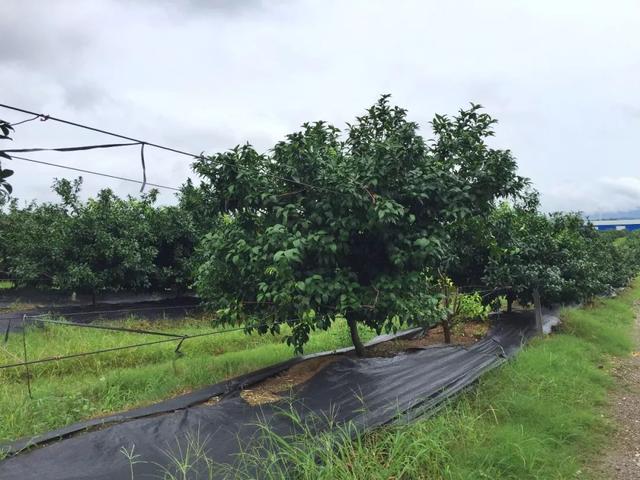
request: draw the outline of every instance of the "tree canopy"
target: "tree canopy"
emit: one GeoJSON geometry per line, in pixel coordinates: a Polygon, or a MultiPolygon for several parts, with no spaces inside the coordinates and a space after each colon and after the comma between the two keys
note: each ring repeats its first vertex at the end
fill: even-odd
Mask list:
{"type": "Polygon", "coordinates": [[[401,324],[424,324],[437,315],[439,300],[430,277],[453,256],[449,245],[451,225],[474,215],[488,215],[497,199],[518,194],[527,182],[516,174],[516,163],[509,151],[491,148],[487,143],[495,121],[476,104],[452,118],[436,114],[432,123],[434,139],[426,142],[419,133],[417,124],[408,120],[406,110],[391,106],[385,95],[342,133],[335,127],[322,122],[304,124],[301,131],[291,134],[264,155],[248,145],[198,160],[193,167],[203,181],[200,194],[210,211],[217,213],[215,229],[206,235],[200,249],[201,261],[195,283],[199,296],[221,309],[221,321],[237,322],[257,313],[263,323],[258,328],[262,331],[277,331],[284,321],[293,327],[288,341],[300,351],[314,328],[326,329],[337,316],[346,317],[356,349],[362,353],[356,326],[359,321],[379,331],[392,329],[401,324]]]}
{"type": "Polygon", "coordinates": [[[630,241],[616,242],[598,232],[577,213],[564,213],[542,214],[535,208],[524,208],[519,205],[503,204],[492,213],[489,223],[492,234],[488,239],[490,254],[487,260],[485,281],[491,285],[507,285],[512,287],[508,293],[510,301],[516,299],[525,304],[531,302],[533,289],[538,289],[544,301],[549,304],[559,302],[583,302],[599,294],[608,294],[613,289],[625,286],[638,271],[640,251],[634,243],[633,236],[628,237],[630,241]]]}
{"type": "MultiPolygon", "coordinates": [[[[537,194],[519,174],[511,151],[490,146],[495,120],[474,104],[452,117],[436,114],[431,124],[433,139],[425,140],[404,109],[392,105],[385,95],[343,131],[324,122],[307,123],[263,154],[248,144],[196,160],[193,167],[201,182],[186,181],[175,206],[157,206],[157,191],[123,199],[107,188],[85,201],[80,199],[81,180],[57,180],[53,187],[60,201],[19,205],[15,198],[7,202],[11,188],[5,181],[13,172],[0,169],[0,271],[9,273],[17,286],[92,293],[147,290],[183,292],[193,286],[203,301],[218,311],[217,322],[244,325],[248,331],[277,332],[286,323],[288,343],[300,352],[314,329],[327,329],[336,318],[345,318],[358,354],[364,353],[357,327],[362,323],[382,333],[408,325],[428,326],[441,321],[446,332],[462,317],[486,310],[479,302],[492,298],[471,293],[477,288],[507,295],[508,302],[529,303],[537,289],[545,302],[581,302],[626,285],[640,270],[640,235],[616,232],[599,233],[577,213],[541,214],[537,194]]],[[[0,140],[8,136],[10,125],[0,122],[0,140]]]]}
{"type": "Polygon", "coordinates": [[[0,239],[0,251],[11,276],[18,286],[81,292],[96,294],[124,290],[132,291],[152,289],[161,291],[169,289],[183,291],[191,282],[191,260],[196,238],[189,215],[177,207],[155,207],[156,190],[138,198],[120,198],[109,189],[101,190],[96,197],[83,202],[79,197],[82,178],[72,181],[62,179],[54,182],[54,189],[60,198],[60,202],[38,204],[34,202],[21,209],[15,200],[0,217],[3,233],[0,239]]]}

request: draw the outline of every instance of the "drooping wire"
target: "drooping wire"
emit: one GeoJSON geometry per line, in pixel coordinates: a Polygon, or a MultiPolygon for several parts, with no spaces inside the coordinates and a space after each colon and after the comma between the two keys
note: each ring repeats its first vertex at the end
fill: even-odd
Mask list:
{"type": "MultiPolygon", "coordinates": [[[[196,159],[205,159],[203,154],[198,155],[178,149],[173,148],[139,139],[83,124],[48,115],[42,114],[28,110],[0,103],[0,107],[11,110],[27,114],[33,115],[43,120],[49,120],[76,127],[119,138],[133,142],[168,151],[196,159]]],[[[324,191],[328,193],[339,194],[344,193],[327,187],[315,185],[299,180],[297,180],[266,172],[262,172],[265,176],[296,185],[320,191],[324,191]]],[[[216,159],[209,159],[217,164],[230,167],[240,171],[240,168],[236,165],[216,159]]],[[[355,185],[360,189],[365,187],[355,185]]]]}
{"type": "MultiPolygon", "coordinates": [[[[143,184],[142,181],[125,177],[84,169],[72,167],[64,165],[41,161],[24,157],[12,155],[11,160],[18,160],[50,166],[79,172],[99,176],[105,177],[138,184],[143,184]]],[[[181,189],[179,188],[147,182],[144,185],[175,191],[181,191],[181,189]]]]}
{"type": "Polygon", "coordinates": [[[36,114],[31,118],[30,118],[17,122],[16,122],[9,124],[13,127],[36,120],[43,117],[40,116],[42,115],[36,114]]]}
{"type": "Polygon", "coordinates": [[[169,151],[194,158],[199,158],[200,156],[181,150],[145,141],[94,127],[51,116],[4,104],[0,104],[0,107],[19,112],[31,115],[34,115],[40,118],[57,122],[111,136],[138,143],[143,143],[156,148],[169,151]]]}
{"type": "MultiPolygon", "coordinates": [[[[0,370],[22,367],[26,368],[30,365],[54,362],[75,358],[136,348],[170,342],[180,342],[178,348],[186,340],[227,333],[241,331],[245,331],[262,327],[268,327],[278,325],[291,324],[298,319],[288,319],[283,321],[268,323],[263,322],[258,324],[220,330],[216,330],[192,335],[187,334],[183,336],[122,346],[114,347],[87,352],[83,352],[61,356],[48,357],[35,360],[26,360],[22,362],[0,365],[0,370]]],[[[23,336],[25,331],[23,325],[23,336]]]]}
{"type": "Polygon", "coordinates": [[[142,169],[143,177],[142,184],[140,189],[140,193],[142,193],[147,183],[146,174],[146,167],[145,163],[144,150],[145,145],[146,144],[142,143],[140,152],[142,169]]]}
{"type": "Polygon", "coordinates": [[[10,149],[1,149],[0,152],[5,153],[26,153],[46,151],[63,152],[68,152],[83,151],[97,149],[101,149],[121,147],[139,145],[139,143],[132,142],[130,143],[104,144],[67,147],[45,148],[38,148],[40,147],[32,148],[10,149]]]}

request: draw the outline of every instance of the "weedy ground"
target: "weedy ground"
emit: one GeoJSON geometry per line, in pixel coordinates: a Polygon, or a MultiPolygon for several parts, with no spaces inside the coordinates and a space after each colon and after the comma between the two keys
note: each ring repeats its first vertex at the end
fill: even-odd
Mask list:
{"type": "MultiPolygon", "coordinates": [[[[0,443],[45,432],[80,420],[141,406],[283,361],[293,356],[293,349],[282,342],[287,328],[283,328],[280,335],[246,335],[242,330],[186,340],[181,347],[181,356],[174,353],[177,342],[166,343],[36,365],[29,367],[33,399],[28,397],[25,368],[0,369],[0,443]]],[[[25,333],[29,360],[55,356],[60,356],[163,339],[164,337],[63,326],[48,325],[44,328],[29,327],[25,333]]],[[[188,318],[184,320],[148,323],[143,320],[131,318],[123,323],[127,326],[181,334],[197,334],[212,331],[211,321],[205,318],[188,318]]],[[[304,353],[328,350],[351,345],[346,322],[338,320],[330,330],[313,333],[304,353]]],[[[23,359],[22,333],[13,332],[6,345],[0,337],[0,364],[20,363],[23,359]]],[[[372,338],[376,333],[363,327],[360,333],[364,341],[372,338]]]]}
{"type": "Polygon", "coordinates": [[[203,441],[194,434],[186,444],[188,452],[168,456],[168,465],[163,469],[165,479],[189,478],[189,469],[196,465],[205,465],[211,477],[253,478],[258,470],[262,479],[407,479],[568,479],[595,478],[585,467],[606,448],[614,427],[606,418],[608,395],[614,386],[612,367],[620,357],[629,356],[633,346],[632,332],[637,304],[640,299],[640,281],[614,299],[600,300],[589,307],[565,310],[562,314],[564,322],[560,332],[547,338],[534,340],[513,360],[485,376],[473,390],[453,401],[435,415],[409,425],[390,427],[362,435],[349,425],[338,427],[331,432],[319,435],[292,412],[282,411],[304,432],[294,437],[280,437],[264,426],[258,441],[240,455],[237,466],[215,465],[208,459],[203,441]]]}

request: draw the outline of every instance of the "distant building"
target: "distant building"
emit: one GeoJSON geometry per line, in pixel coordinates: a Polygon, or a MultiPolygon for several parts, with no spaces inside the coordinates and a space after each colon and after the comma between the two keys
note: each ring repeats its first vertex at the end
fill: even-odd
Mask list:
{"type": "Polygon", "coordinates": [[[591,222],[597,230],[601,231],[620,230],[627,230],[631,231],[636,230],[640,230],[640,217],[635,219],[604,220],[591,220],[591,222]]]}

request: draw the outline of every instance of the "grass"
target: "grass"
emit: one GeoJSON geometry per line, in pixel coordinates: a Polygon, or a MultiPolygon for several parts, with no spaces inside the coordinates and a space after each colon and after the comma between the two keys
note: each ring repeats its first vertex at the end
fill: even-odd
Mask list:
{"type": "MultiPolygon", "coordinates": [[[[484,377],[476,388],[449,404],[436,415],[405,426],[388,427],[365,435],[356,435],[349,424],[319,435],[292,411],[282,411],[304,432],[294,437],[280,437],[264,426],[258,441],[239,456],[239,467],[216,466],[218,472],[226,470],[228,478],[253,478],[258,470],[262,479],[410,479],[564,479],[589,478],[584,466],[606,443],[612,428],[604,418],[608,392],[614,385],[609,363],[614,356],[627,356],[633,347],[631,332],[635,316],[634,306],[640,298],[640,281],[636,283],[617,298],[598,301],[591,307],[565,310],[562,315],[564,322],[561,332],[545,339],[536,339],[513,360],[484,377]]],[[[184,478],[184,463],[174,457],[168,458],[172,466],[164,470],[164,479],[184,478]]],[[[202,445],[191,445],[190,458],[198,458],[190,465],[206,465],[208,470],[213,470],[202,445]]]]}
{"type": "Polygon", "coordinates": [[[0,290],[3,289],[8,289],[13,288],[14,285],[12,281],[8,280],[0,280],[0,290]]]}
{"type": "MultiPolygon", "coordinates": [[[[33,399],[28,398],[24,367],[0,370],[0,443],[38,434],[81,420],[148,404],[291,358],[293,354],[292,348],[283,343],[285,328],[280,335],[247,335],[240,331],[186,340],[180,349],[184,353],[179,356],[174,353],[176,343],[168,343],[30,366],[33,399]]],[[[157,340],[164,337],[49,325],[44,328],[29,327],[26,332],[29,360],[157,340]]],[[[350,345],[348,330],[343,320],[337,320],[330,330],[314,332],[305,349],[306,354],[350,345]]],[[[129,319],[127,325],[168,332],[194,334],[212,331],[211,324],[207,319],[192,319],[180,321],[168,321],[149,323],[143,320],[129,319]]],[[[6,345],[0,342],[0,364],[22,362],[22,335],[13,333],[6,345]]],[[[375,332],[364,328],[360,332],[364,340],[372,338],[375,332]]]]}

